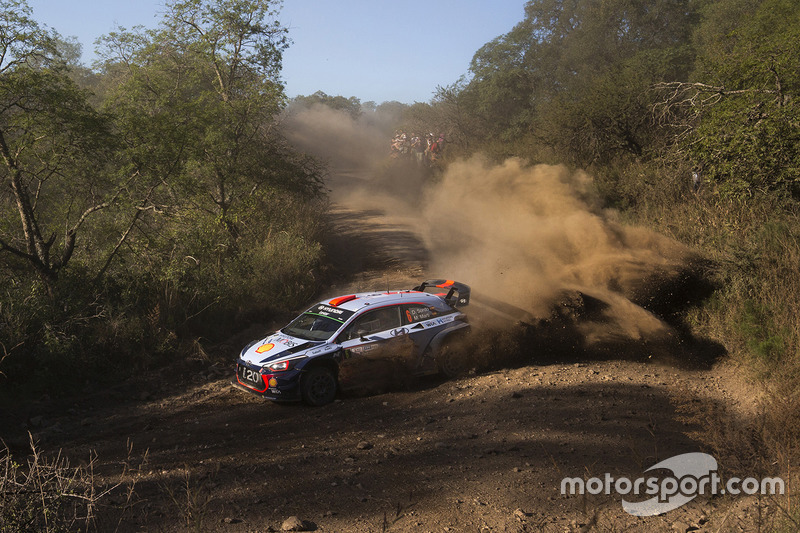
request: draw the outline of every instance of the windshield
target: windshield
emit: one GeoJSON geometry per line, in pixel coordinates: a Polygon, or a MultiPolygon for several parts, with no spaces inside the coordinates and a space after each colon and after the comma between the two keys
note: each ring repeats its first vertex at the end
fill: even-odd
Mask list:
{"type": "Polygon", "coordinates": [[[328,340],[353,314],[353,312],[333,307],[323,304],[318,304],[310,309],[305,313],[299,316],[287,326],[281,330],[282,333],[306,340],[328,340]]]}
{"type": "Polygon", "coordinates": [[[282,333],[306,340],[326,340],[330,338],[342,324],[330,318],[305,313],[297,318],[282,330],[282,333]]]}

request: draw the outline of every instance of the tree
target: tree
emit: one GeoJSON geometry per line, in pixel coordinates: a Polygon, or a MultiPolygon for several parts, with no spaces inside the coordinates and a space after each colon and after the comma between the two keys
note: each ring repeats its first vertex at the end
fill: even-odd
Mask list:
{"type": "Polygon", "coordinates": [[[32,22],[28,8],[22,1],[0,0],[0,193],[0,332],[9,355],[2,364],[9,380],[28,373],[32,356],[69,372],[95,367],[109,350],[142,362],[161,352],[173,354],[184,337],[226,335],[246,314],[299,304],[315,287],[314,268],[321,252],[316,237],[322,174],[314,159],[291,150],[279,132],[277,117],[286,101],[279,75],[286,33],[274,19],[271,3],[261,0],[197,0],[169,2],[163,23],[155,30],[121,29],[102,39],[102,60],[91,74],[75,68],[78,48],[32,22]],[[74,80],[91,83],[97,95],[80,89],[74,80]],[[48,291],[40,291],[36,275],[44,281],[48,291]]]}
{"type": "Polygon", "coordinates": [[[276,21],[272,3],[252,0],[188,0],[169,3],[163,25],[158,31],[114,32],[104,39],[106,72],[119,80],[107,103],[119,116],[132,161],[152,178],[162,180],[166,195],[165,204],[180,198],[218,218],[228,231],[227,247],[235,247],[238,234],[237,222],[230,212],[234,205],[265,187],[275,186],[313,196],[320,191],[316,170],[308,159],[289,150],[274,127],[274,118],[286,102],[279,76],[283,50],[287,47],[286,30],[276,21]]]}
{"type": "Polygon", "coordinates": [[[438,87],[431,105],[416,104],[408,111],[411,116],[420,115],[424,126],[421,131],[432,132],[436,134],[445,134],[447,141],[462,150],[467,152],[480,141],[479,135],[485,131],[479,121],[479,117],[468,111],[473,108],[471,104],[474,94],[464,89],[465,83],[463,78],[454,84],[444,87],[438,87]]]}
{"type": "Polygon", "coordinates": [[[199,133],[193,151],[193,176],[212,198],[224,222],[234,238],[237,230],[227,215],[232,203],[258,183],[271,181],[274,164],[274,151],[268,137],[271,120],[285,104],[285,96],[279,78],[283,52],[288,45],[287,32],[278,22],[271,2],[247,0],[190,0],[175,2],[169,7],[165,20],[166,30],[156,38],[157,44],[176,43],[176,50],[168,53],[167,61],[187,74],[186,82],[199,89],[192,114],[197,121],[191,126],[199,133]]]}
{"type": "Polygon", "coordinates": [[[158,316],[164,332],[187,328],[218,313],[215,328],[234,318],[248,297],[270,290],[269,301],[278,306],[307,290],[318,248],[312,236],[316,219],[307,214],[308,205],[322,195],[320,166],[310,157],[292,150],[280,131],[278,118],[287,101],[279,75],[286,32],[274,19],[273,3],[260,0],[193,0],[168,2],[162,24],[154,30],[122,29],[102,38],[102,75],[107,81],[104,109],[113,114],[122,145],[121,156],[126,166],[138,172],[136,201],[117,242],[124,241],[135,261],[122,262],[108,277],[134,280],[145,287],[142,304],[158,316]]]}
{"type": "Polygon", "coordinates": [[[474,113],[482,117],[488,134],[505,142],[524,136],[534,138],[538,144],[551,147],[565,160],[584,166],[621,154],[636,157],[641,156],[652,132],[648,124],[649,105],[653,97],[649,87],[657,81],[686,78],[690,56],[689,39],[698,16],[694,0],[669,0],[586,2],[578,0],[530,0],[525,7],[525,18],[510,32],[493,40],[477,52],[470,66],[473,77],[465,89],[473,94],[474,113]]]}
{"type": "MultiPolygon", "coordinates": [[[[362,105],[359,99],[355,97],[346,98],[343,96],[331,96],[322,91],[318,91],[309,96],[305,96],[301,95],[294,98],[293,105],[300,105],[309,108],[314,105],[324,105],[332,109],[347,112],[353,119],[357,119],[362,113],[362,105]]],[[[374,101],[373,103],[373,111],[374,109],[374,101]]]]}
{"type": "Polygon", "coordinates": [[[79,232],[91,215],[110,206],[121,192],[108,169],[97,162],[108,161],[113,141],[107,117],[95,111],[88,103],[88,94],[78,88],[69,76],[67,68],[58,53],[56,37],[41,28],[30,18],[30,9],[24,2],[4,0],[0,2],[0,153],[3,165],[0,176],[7,185],[0,194],[4,215],[0,224],[0,250],[20,258],[34,270],[52,291],[59,272],[71,261],[79,232]],[[16,211],[16,223],[10,216],[16,211]]]}
{"type": "Polygon", "coordinates": [[[720,0],[709,5],[704,12],[704,21],[693,37],[699,54],[690,81],[674,81],[660,85],[663,97],[659,110],[662,118],[676,128],[681,142],[677,147],[697,166],[702,167],[705,179],[718,184],[722,193],[745,198],[759,192],[777,192],[781,194],[800,195],[800,111],[796,103],[800,87],[800,74],[796,68],[800,58],[800,5],[790,0],[720,0]]]}

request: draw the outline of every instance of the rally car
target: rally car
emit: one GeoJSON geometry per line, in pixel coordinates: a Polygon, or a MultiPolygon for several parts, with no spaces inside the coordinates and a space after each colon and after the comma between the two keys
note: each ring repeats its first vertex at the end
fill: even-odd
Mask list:
{"type": "Polygon", "coordinates": [[[377,367],[389,361],[397,371],[418,375],[438,372],[451,378],[462,371],[465,364],[462,354],[455,346],[469,330],[469,323],[460,309],[469,303],[470,287],[452,280],[427,280],[413,289],[352,294],[324,300],[314,305],[280,330],[264,338],[255,340],[243,348],[237,360],[234,386],[271,400],[282,401],[301,400],[307,404],[317,406],[332,402],[346,377],[355,380],[368,380],[379,372],[377,367]]]}

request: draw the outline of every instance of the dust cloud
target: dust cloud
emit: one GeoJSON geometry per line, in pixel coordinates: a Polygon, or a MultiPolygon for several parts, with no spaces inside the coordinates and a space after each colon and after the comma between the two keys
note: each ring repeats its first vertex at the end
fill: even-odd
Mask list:
{"type": "Polygon", "coordinates": [[[391,114],[372,112],[355,117],[344,111],[331,108],[322,104],[315,104],[310,107],[296,105],[290,106],[282,120],[283,130],[290,142],[299,150],[313,155],[329,166],[333,170],[328,184],[334,196],[338,196],[339,192],[359,186],[369,186],[368,178],[385,159],[388,153],[388,139],[391,135],[392,125],[398,119],[391,114]]]}
{"type": "Polygon", "coordinates": [[[451,163],[442,175],[435,175],[404,160],[388,160],[391,122],[352,116],[320,107],[297,112],[288,122],[290,137],[299,146],[331,163],[331,196],[334,202],[349,209],[381,211],[383,224],[397,224],[412,229],[425,245],[428,277],[458,280],[472,286],[475,306],[484,305],[499,321],[487,320],[494,325],[512,320],[545,320],[568,309],[582,316],[570,327],[586,344],[631,340],[648,342],[669,339],[673,328],[639,305],[678,277],[691,259],[691,252],[677,242],[649,230],[620,223],[615,211],[604,209],[589,174],[560,166],[530,165],[518,158],[494,165],[481,156],[451,163]]]}
{"type": "Polygon", "coordinates": [[[648,291],[658,288],[680,274],[690,257],[689,251],[679,243],[646,229],[620,224],[614,211],[603,209],[588,174],[558,166],[541,165],[529,166],[519,159],[510,159],[499,165],[492,165],[480,157],[452,164],[442,178],[426,195],[422,213],[422,233],[431,252],[430,270],[473,285],[476,295],[485,294],[524,310],[538,318],[548,317],[556,305],[578,293],[604,302],[599,318],[604,324],[604,334],[594,329],[585,331],[585,336],[619,335],[638,340],[668,334],[669,329],[662,321],[632,301],[645,299],[648,291]]]}

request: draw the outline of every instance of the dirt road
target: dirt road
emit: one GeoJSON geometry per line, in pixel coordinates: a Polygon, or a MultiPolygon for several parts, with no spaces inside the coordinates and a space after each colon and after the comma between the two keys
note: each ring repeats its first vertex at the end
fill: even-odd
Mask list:
{"type": "MultiPolygon", "coordinates": [[[[623,511],[618,494],[586,497],[560,494],[563,477],[638,477],[656,462],[681,453],[710,450],[697,435],[710,435],[705,414],[725,410],[729,416],[749,417],[754,396],[725,362],[691,367],[676,359],[621,358],[607,351],[593,355],[527,353],[523,359],[453,380],[423,379],[401,389],[380,391],[362,397],[346,396],[323,408],[273,405],[230,387],[231,367],[241,345],[281,324],[256,325],[213,351],[193,368],[176,367],[59,405],[44,401],[17,416],[49,452],[60,449],[76,463],[97,454],[96,475],[110,484],[125,463],[133,469],[125,478],[136,483],[130,499],[118,490],[104,500],[97,524],[101,531],[192,531],[247,532],[280,531],[288,517],[297,516],[308,530],[333,532],[554,531],[735,531],[752,529],[756,515],[753,500],[702,497],[662,516],[638,518],[623,511]]],[[[330,216],[333,229],[327,248],[338,281],[329,293],[340,294],[358,288],[407,287],[426,276],[426,249],[413,230],[380,210],[334,206],[330,216]]]]}

